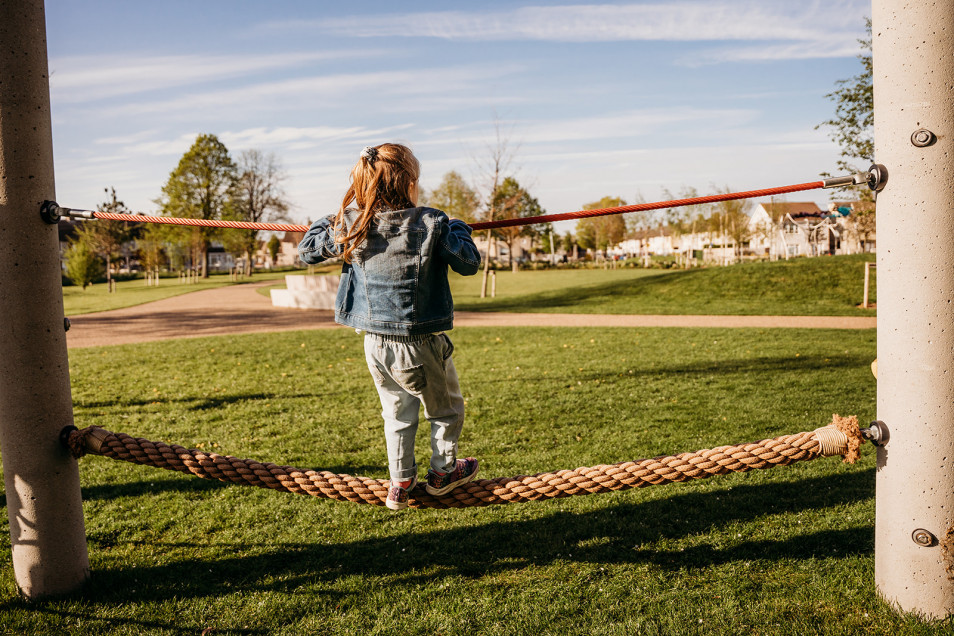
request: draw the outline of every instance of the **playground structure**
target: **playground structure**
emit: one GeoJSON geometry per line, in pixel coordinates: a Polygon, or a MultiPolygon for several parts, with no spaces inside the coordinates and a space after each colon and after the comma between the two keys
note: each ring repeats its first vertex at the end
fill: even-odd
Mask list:
{"type": "Polygon", "coordinates": [[[285,275],[286,289],[270,289],[270,296],[273,305],[279,307],[325,309],[333,310],[340,276],[327,275],[319,276],[309,275],[285,275]]]}
{"type": "MultiPolygon", "coordinates": [[[[954,186],[949,179],[954,157],[947,147],[954,138],[954,106],[949,87],[954,85],[954,64],[950,63],[954,29],[954,0],[916,7],[898,0],[875,0],[873,7],[875,70],[875,133],[877,158],[891,169],[891,184],[879,196],[879,332],[878,426],[867,434],[879,442],[878,454],[875,582],[884,599],[901,609],[939,618],[954,613],[954,555],[940,546],[954,530],[954,475],[947,464],[954,451],[954,331],[950,327],[951,304],[954,300],[954,229],[946,215],[954,206],[954,186]],[[920,224],[913,230],[904,218],[912,209],[920,210],[920,224]]],[[[0,242],[0,310],[11,331],[0,339],[0,430],[14,566],[18,586],[27,598],[39,598],[78,588],[89,572],[76,463],[57,441],[65,429],[75,450],[83,446],[74,437],[55,227],[39,214],[43,201],[55,201],[43,0],[0,1],[0,38],[9,45],[0,54],[0,242]]],[[[565,488],[533,475],[558,493],[599,483],[602,477],[580,468],[565,488]]],[[[817,432],[785,443],[807,456],[821,456],[824,443],[817,432]]],[[[233,471],[267,481],[257,467],[223,458],[233,471]]],[[[126,435],[103,435],[99,448],[129,448],[126,435]]],[[[141,440],[139,455],[167,456],[158,444],[141,440]]],[[[222,466],[219,456],[189,457],[203,469],[222,466]]],[[[870,185],[885,185],[880,166],[867,174],[870,185]]],[[[825,186],[815,182],[793,186],[802,190],[825,186]]],[[[293,468],[283,481],[300,484],[293,468]]],[[[381,486],[363,482],[361,487],[374,494],[381,486]]],[[[700,462],[724,466],[704,453],[700,462]]],[[[765,196],[755,191],[736,196],[765,196]]],[[[523,218],[509,224],[533,222],[523,218]]],[[[620,208],[605,213],[632,211],[620,208]]]]}

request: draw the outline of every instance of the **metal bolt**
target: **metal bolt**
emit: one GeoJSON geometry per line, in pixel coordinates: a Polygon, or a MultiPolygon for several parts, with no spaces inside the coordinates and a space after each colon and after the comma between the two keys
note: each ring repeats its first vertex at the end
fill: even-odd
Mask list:
{"type": "Polygon", "coordinates": [[[931,145],[937,141],[936,135],[931,131],[922,128],[915,131],[911,136],[911,141],[914,146],[919,147],[926,147],[931,145]]]}
{"type": "Polygon", "coordinates": [[[866,177],[869,188],[876,193],[884,189],[888,179],[888,172],[885,166],[881,164],[872,164],[870,167],[866,177]]]}
{"type": "Polygon", "coordinates": [[[55,201],[46,200],[42,203],[40,212],[42,218],[46,223],[54,225],[58,223],[62,215],[61,209],[55,201]]]}
{"type": "Polygon", "coordinates": [[[912,536],[913,541],[920,546],[925,547],[929,547],[935,545],[937,541],[936,537],[930,532],[928,530],[919,528],[913,531],[912,536]]]}
{"type": "Polygon", "coordinates": [[[876,446],[885,446],[890,438],[889,431],[886,424],[881,421],[872,421],[869,428],[865,429],[861,429],[861,433],[864,438],[876,446]]]}

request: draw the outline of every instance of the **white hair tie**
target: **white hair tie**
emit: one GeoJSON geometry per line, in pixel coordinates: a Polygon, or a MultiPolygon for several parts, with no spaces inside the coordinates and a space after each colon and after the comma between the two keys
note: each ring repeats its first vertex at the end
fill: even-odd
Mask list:
{"type": "Polygon", "coordinates": [[[367,160],[372,166],[378,155],[378,150],[374,147],[370,146],[366,146],[361,153],[361,157],[367,160]]]}

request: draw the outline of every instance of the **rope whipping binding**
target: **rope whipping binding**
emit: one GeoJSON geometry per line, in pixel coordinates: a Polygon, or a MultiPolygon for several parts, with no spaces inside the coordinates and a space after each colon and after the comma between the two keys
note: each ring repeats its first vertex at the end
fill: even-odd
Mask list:
{"type": "MultiPolygon", "coordinates": [[[[887,179],[887,172],[883,165],[873,164],[868,172],[798,184],[732,193],[726,193],[672,200],[537,216],[495,220],[469,224],[472,230],[492,229],[636,212],[743,199],[756,198],[813,190],[866,184],[877,193],[883,188],[887,179]]],[[[293,232],[305,232],[309,229],[307,225],[173,217],[147,215],[139,213],[125,213],[121,214],[63,207],[52,201],[45,201],[41,209],[42,217],[49,223],[56,223],[63,216],[78,219],[93,219],[192,226],[293,232]]]]}
{"type": "MultiPolygon", "coordinates": [[[[867,439],[878,445],[884,434],[872,429],[859,429],[857,417],[833,415],[831,423],[812,432],[804,432],[760,441],[634,461],[513,477],[475,480],[439,497],[432,496],[421,486],[412,491],[409,506],[419,508],[451,508],[476,507],[608,492],[710,477],[717,475],[783,466],[826,456],[840,455],[850,464],[858,459],[860,445],[867,439]]],[[[111,432],[95,426],[80,430],[70,426],[61,433],[61,440],[75,458],[90,454],[181,472],[204,478],[342,501],[384,506],[390,481],[279,465],[215,454],[111,432]]]]}

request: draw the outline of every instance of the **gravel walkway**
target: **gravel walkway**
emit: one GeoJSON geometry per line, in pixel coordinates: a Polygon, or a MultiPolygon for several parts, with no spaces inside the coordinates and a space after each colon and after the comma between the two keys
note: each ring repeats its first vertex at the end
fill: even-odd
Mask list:
{"type": "MultiPolygon", "coordinates": [[[[66,343],[71,348],[133,343],[182,338],[245,333],[332,328],[342,328],[333,321],[333,312],[326,310],[289,309],[272,306],[270,299],[257,292],[260,287],[274,285],[274,280],[189,293],[133,307],[72,317],[66,343]]],[[[875,317],[782,316],[752,316],[557,314],[455,312],[455,327],[487,326],[674,327],[834,328],[841,329],[868,329],[877,327],[875,317]]]]}

